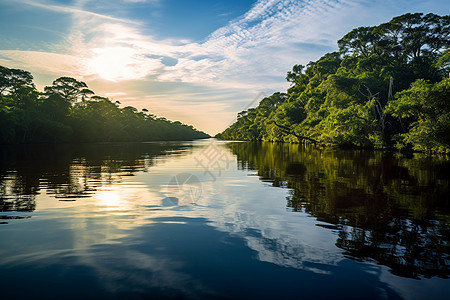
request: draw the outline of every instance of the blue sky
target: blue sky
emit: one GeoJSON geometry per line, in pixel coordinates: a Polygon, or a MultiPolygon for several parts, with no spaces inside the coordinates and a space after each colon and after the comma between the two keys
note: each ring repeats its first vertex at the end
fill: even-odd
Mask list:
{"type": "Polygon", "coordinates": [[[39,90],[61,76],[71,76],[84,81],[98,94],[138,108],[148,108],[152,113],[192,125],[211,134],[222,131],[234,120],[236,113],[244,109],[263,94],[269,95],[276,91],[285,91],[288,85],[284,78],[294,64],[305,64],[337,49],[336,41],[353,28],[388,22],[392,17],[409,12],[431,12],[443,15],[450,13],[450,2],[442,0],[414,1],[360,0],[199,0],[195,1],[177,0],[0,0],[0,65],[32,71],[39,90]]]}

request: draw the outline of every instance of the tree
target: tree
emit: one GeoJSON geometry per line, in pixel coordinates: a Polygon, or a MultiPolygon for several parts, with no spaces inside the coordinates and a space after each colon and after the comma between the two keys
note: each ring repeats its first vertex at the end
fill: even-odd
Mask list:
{"type": "Polygon", "coordinates": [[[53,81],[52,86],[48,86],[43,89],[49,95],[59,95],[63,99],[68,102],[72,104],[76,102],[80,97],[85,97],[90,94],[93,94],[93,92],[89,90],[87,85],[83,82],[70,77],[61,77],[53,81]]]}
{"type": "Polygon", "coordinates": [[[361,27],[354,29],[348,33],[341,39],[338,42],[340,52],[349,55],[368,57],[373,54],[380,54],[377,48],[377,45],[380,40],[380,35],[374,31],[375,27],[361,27]]]}
{"type": "Polygon", "coordinates": [[[35,86],[33,82],[33,77],[30,72],[18,69],[11,69],[1,66],[0,67],[0,96],[6,93],[12,94],[16,97],[20,98],[23,95],[35,90],[35,86]]]}
{"type": "Polygon", "coordinates": [[[444,76],[446,77],[450,77],[450,48],[447,48],[437,60],[435,66],[442,71],[444,76]]]}
{"type": "Polygon", "coordinates": [[[440,82],[432,84],[421,79],[414,82],[408,90],[397,93],[395,101],[390,102],[388,106],[388,112],[396,117],[413,120],[408,131],[397,136],[399,142],[398,146],[401,147],[411,143],[413,149],[417,150],[450,152],[450,78],[446,78],[440,82]]]}

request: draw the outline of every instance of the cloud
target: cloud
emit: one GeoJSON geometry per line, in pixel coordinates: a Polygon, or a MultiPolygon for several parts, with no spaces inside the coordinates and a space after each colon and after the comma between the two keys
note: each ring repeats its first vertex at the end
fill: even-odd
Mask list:
{"type": "Polygon", "coordinates": [[[57,75],[70,73],[72,76],[81,77],[86,71],[85,65],[80,57],[76,57],[71,55],[34,51],[8,50],[0,50],[0,64],[12,67],[28,69],[32,66],[33,71],[44,74],[53,74],[57,75]]]}
{"type": "Polygon", "coordinates": [[[327,14],[332,14],[344,4],[334,1],[320,1],[260,0],[246,14],[214,32],[202,43],[197,44],[193,43],[179,47],[178,55],[183,57],[176,66],[165,68],[166,72],[158,76],[159,80],[179,80],[187,82],[200,82],[232,87],[252,88],[256,89],[265,87],[280,88],[286,87],[284,76],[294,63],[303,63],[319,57],[317,48],[328,49],[333,49],[335,44],[334,36],[329,36],[329,26],[315,16],[322,15],[322,19],[326,20],[327,14]],[[323,30],[310,30],[309,25],[312,21],[316,22],[315,27],[323,26],[323,30]],[[200,55],[204,55],[203,59],[195,59],[200,55]],[[275,75],[279,80],[273,81],[275,75]]]}

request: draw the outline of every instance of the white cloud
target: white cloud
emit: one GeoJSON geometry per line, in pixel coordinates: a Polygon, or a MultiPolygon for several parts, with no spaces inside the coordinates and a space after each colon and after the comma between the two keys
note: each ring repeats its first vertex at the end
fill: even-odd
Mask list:
{"type": "Polygon", "coordinates": [[[329,34],[329,27],[326,23],[327,17],[344,5],[335,1],[321,1],[261,0],[255,4],[253,8],[243,16],[233,21],[228,25],[213,32],[203,44],[190,44],[180,47],[180,53],[184,58],[176,65],[165,70],[171,71],[158,77],[162,80],[180,80],[190,82],[204,82],[234,87],[238,86],[257,89],[265,87],[280,88],[287,87],[283,79],[287,71],[296,63],[304,63],[321,56],[316,51],[301,48],[300,43],[322,46],[325,52],[335,46],[335,41],[329,34]],[[206,56],[200,60],[194,59],[200,55],[206,56]],[[309,28],[313,20],[315,29],[309,28]],[[322,18],[315,18],[320,14],[322,18]],[[273,80],[276,76],[280,80],[273,80]]]}
{"type": "Polygon", "coordinates": [[[82,58],[70,55],[53,53],[34,51],[8,50],[0,50],[0,63],[6,66],[29,70],[31,65],[32,71],[44,74],[53,74],[57,75],[70,73],[71,76],[80,77],[86,72],[85,64],[82,58]],[[5,57],[2,60],[1,57],[5,57]]]}

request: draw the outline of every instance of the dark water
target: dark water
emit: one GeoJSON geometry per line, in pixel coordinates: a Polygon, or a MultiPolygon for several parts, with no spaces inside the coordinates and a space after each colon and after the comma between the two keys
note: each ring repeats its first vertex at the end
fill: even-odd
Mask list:
{"type": "Polygon", "coordinates": [[[179,143],[114,144],[46,147],[2,148],[0,152],[0,299],[356,299],[450,299],[450,160],[445,157],[364,151],[316,150],[297,145],[261,143],[226,143],[209,141],[179,143]]]}

